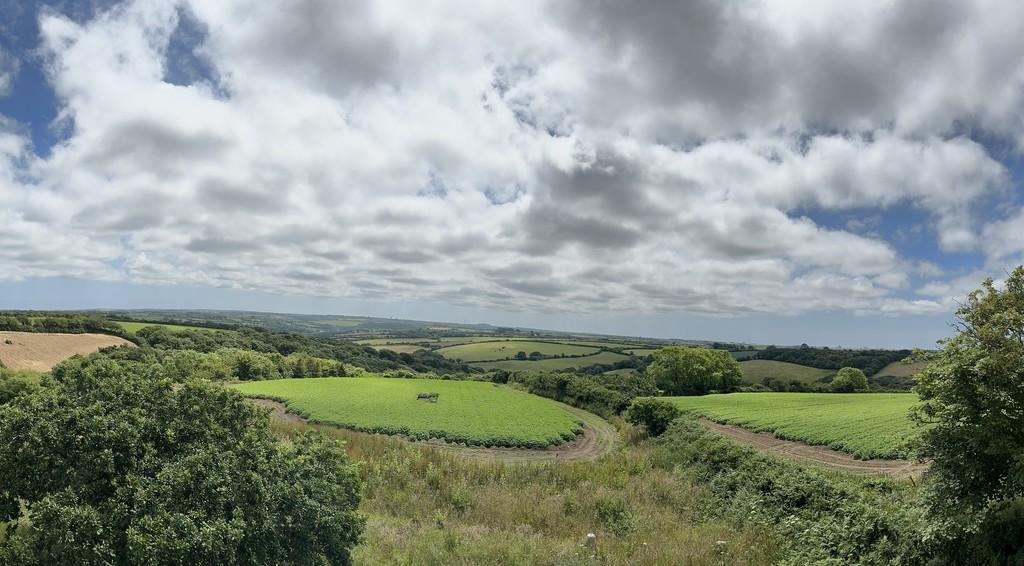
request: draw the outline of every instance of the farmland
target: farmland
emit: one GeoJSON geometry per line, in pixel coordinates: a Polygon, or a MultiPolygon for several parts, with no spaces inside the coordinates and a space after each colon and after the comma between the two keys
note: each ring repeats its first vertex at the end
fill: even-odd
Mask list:
{"type": "Polygon", "coordinates": [[[835,370],[820,369],[792,363],[767,360],[748,360],[739,362],[743,375],[743,382],[747,384],[760,384],[765,378],[769,378],[787,383],[794,380],[807,384],[812,383],[823,377],[835,374],[835,370]]]}
{"type": "Polygon", "coordinates": [[[517,352],[531,353],[538,352],[545,356],[585,356],[597,353],[600,349],[592,347],[549,342],[523,341],[502,341],[498,342],[481,342],[447,347],[437,350],[438,353],[450,359],[460,359],[467,362],[494,361],[514,358],[517,352]]]}
{"type": "Polygon", "coordinates": [[[578,368],[601,364],[613,364],[628,359],[628,356],[612,352],[603,351],[589,356],[565,358],[551,358],[534,361],[530,360],[507,360],[487,362],[474,362],[473,366],[488,370],[501,369],[515,371],[521,370],[536,371],[557,371],[572,368],[578,368]]]}
{"type": "Polygon", "coordinates": [[[415,344],[389,344],[387,345],[371,346],[377,350],[387,350],[399,353],[412,353],[423,349],[423,347],[415,344]]]}
{"type": "Polygon", "coordinates": [[[555,403],[547,399],[484,382],[363,377],[348,378],[289,379],[244,383],[233,386],[246,395],[281,400],[292,410],[312,420],[361,431],[404,435],[419,439],[436,438],[476,445],[524,447],[541,447],[560,443],[573,438],[581,429],[579,423],[555,403]],[[422,393],[437,393],[436,402],[417,399],[422,393]]]}
{"type": "Polygon", "coordinates": [[[875,375],[880,377],[884,376],[909,377],[916,375],[925,369],[929,365],[925,362],[904,363],[902,362],[893,362],[882,369],[875,375]]]}
{"type": "Polygon", "coordinates": [[[125,332],[133,335],[143,328],[152,327],[158,327],[163,328],[171,332],[180,332],[188,330],[210,330],[207,328],[172,324],[126,321],[113,321],[124,329],[125,332]]]}
{"type": "Polygon", "coordinates": [[[48,371],[58,363],[76,354],[89,354],[105,347],[131,344],[131,342],[119,337],[103,334],[90,334],[33,333],[0,331],[0,364],[13,369],[27,369],[35,371],[48,371]]]}
{"type": "Polygon", "coordinates": [[[780,438],[827,446],[863,458],[901,458],[909,456],[905,444],[915,436],[916,429],[908,417],[908,410],[917,403],[917,395],[902,393],[876,394],[784,393],[736,393],[732,394],[666,398],[681,409],[720,422],[741,426],[750,430],[772,432],[780,438]]]}

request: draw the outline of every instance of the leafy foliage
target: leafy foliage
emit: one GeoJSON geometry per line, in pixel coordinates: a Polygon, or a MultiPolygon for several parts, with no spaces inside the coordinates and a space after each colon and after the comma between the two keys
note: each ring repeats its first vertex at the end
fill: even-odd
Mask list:
{"type": "MultiPolygon", "coordinates": [[[[1017,533],[1012,542],[1005,540],[1000,545],[1000,558],[982,557],[1012,562],[1024,559],[1024,537],[1020,537],[1024,504],[1024,267],[1018,267],[1008,278],[1003,289],[997,288],[991,279],[984,281],[981,288],[972,292],[958,310],[959,334],[946,342],[937,359],[919,376],[917,390],[923,402],[913,415],[917,421],[934,425],[924,434],[921,455],[932,460],[928,501],[938,533],[948,536],[979,531],[981,537],[991,537],[993,532],[1017,533]]],[[[990,545],[977,545],[990,553],[990,545]]]]}
{"type": "Polygon", "coordinates": [[[868,390],[868,381],[863,371],[856,368],[848,367],[844,367],[839,370],[831,383],[831,390],[834,392],[862,392],[868,390]]]}
{"type": "Polygon", "coordinates": [[[872,376],[891,363],[899,361],[911,355],[911,350],[874,350],[815,348],[804,346],[796,348],[781,348],[772,346],[758,352],[756,359],[781,361],[818,368],[837,370],[844,367],[850,367],[861,369],[868,376],[872,376]]]}
{"type": "Polygon", "coordinates": [[[28,370],[16,370],[0,367],[0,405],[4,404],[19,396],[27,395],[35,391],[40,387],[41,375],[35,372],[28,370]]]}
{"type": "Polygon", "coordinates": [[[568,373],[531,373],[520,372],[509,376],[507,381],[521,384],[531,393],[556,400],[597,414],[607,418],[626,409],[632,399],[639,396],[647,396],[656,394],[657,390],[652,380],[647,376],[636,374],[603,374],[594,376],[568,373]]]}
{"type": "Polygon", "coordinates": [[[0,519],[8,524],[0,548],[0,562],[24,564],[72,563],[81,564],[137,563],[156,564],[207,563],[349,563],[349,549],[358,541],[365,520],[356,513],[360,486],[355,467],[348,465],[340,444],[317,435],[302,435],[285,444],[272,436],[266,411],[250,404],[238,393],[194,380],[182,384],[102,358],[94,364],[68,369],[57,384],[0,407],[0,519]]]}
{"type": "Polygon", "coordinates": [[[655,398],[638,398],[633,401],[627,410],[626,419],[631,423],[645,427],[651,436],[659,436],[665,432],[672,421],[680,415],[680,411],[674,404],[655,398]]]}
{"type": "Polygon", "coordinates": [[[703,394],[713,390],[730,390],[742,381],[742,373],[739,364],[727,351],[679,346],[667,346],[653,353],[654,360],[647,368],[646,372],[667,395],[688,395],[703,394]]]}
{"type": "Polygon", "coordinates": [[[85,333],[99,333],[116,335],[127,339],[131,338],[120,325],[95,315],[59,313],[52,313],[41,311],[19,311],[4,313],[0,311],[0,330],[24,332],[45,332],[78,334],[85,333]]]}

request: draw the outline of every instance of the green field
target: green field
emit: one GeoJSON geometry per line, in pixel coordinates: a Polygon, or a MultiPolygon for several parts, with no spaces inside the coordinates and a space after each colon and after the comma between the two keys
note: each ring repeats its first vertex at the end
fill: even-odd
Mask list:
{"type": "Polygon", "coordinates": [[[401,344],[416,344],[427,343],[434,344],[449,343],[456,344],[491,341],[502,340],[513,340],[516,338],[504,338],[493,336],[482,336],[452,337],[427,337],[405,338],[380,338],[357,340],[357,344],[374,346],[378,345],[401,344]]]}
{"type": "Polygon", "coordinates": [[[415,344],[393,344],[389,345],[372,346],[375,350],[387,350],[399,353],[411,353],[424,349],[420,346],[415,344]]]}
{"type": "Polygon", "coordinates": [[[128,334],[134,334],[140,329],[154,326],[164,328],[171,332],[180,332],[188,330],[210,330],[212,329],[193,326],[189,326],[158,323],[136,322],[126,321],[110,321],[120,325],[128,334]]]}
{"type": "Polygon", "coordinates": [[[894,362],[886,366],[875,375],[879,377],[885,376],[906,377],[914,376],[924,370],[928,364],[927,362],[918,362],[907,364],[900,362],[894,362]]]}
{"type": "Polygon", "coordinates": [[[536,351],[547,356],[584,356],[597,353],[598,349],[593,347],[544,342],[525,341],[518,340],[514,341],[482,342],[446,347],[435,351],[448,359],[460,359],[466,362],[493,361],[514,358],[517,353],[521,351],[528,354],[536,351]]]}
{"type": "Polygon", "coordinates": [[[417,439],[436,438],[476,445],[524,447],[542,447],[560,443],[573,438],[581,429],[579,423],[553,401],[526,393],[484,382],[369,377],[365,378],[327,378],[289,379],[241,383],[233,386],[246,395],[278,399],[287,404],[290,409],[312,420],[361,431],[406,435],[417,439]],[[437,402],[417,400],[419,393],[438,393],[437,402]]]}
{"type": "Polygon", "coordinates": [[[536,361],[522,360],[507,360],[488,362],[477,362],[470,364],[487,370],[500,369],[515,371],[555,371],[601,364],[612,364],[627,359],[629,356],[607,351],[588,356],[571,358],[553,358],[536,361]]]}
{"type": "Polygon", "coordinates": [[[652,354],[658,350],[657,348],[633,348],[635,349],[626,350],[626,354],[627,353],[640,357],[648,356],[652,354]]]}
{"type": "Polygon", "coordinates": [[[822,369],[784,362],[768,360],[749,360],[739,362],[743,375],[743,383],[748,384],[760,384],[764,378],[769,377],[787,383],[794,380],[807,384],[813,383],[823,377],[835,374],[835,370],[822,369]]]}
{"type": "Polygon", "coordinates": [[[665,399],[686,411],[720,422],[737,425],[751,430],[772,432],[781,438],[828,446],[854,455],[860,458],[894,458],[907,457],[906,441],[915,435],[916,427],[908,418],[908,410],[918,402],[918,395],[906,393],[851,394],[827,393],[735,393],[688,397],[669,397],[665,399]]]}

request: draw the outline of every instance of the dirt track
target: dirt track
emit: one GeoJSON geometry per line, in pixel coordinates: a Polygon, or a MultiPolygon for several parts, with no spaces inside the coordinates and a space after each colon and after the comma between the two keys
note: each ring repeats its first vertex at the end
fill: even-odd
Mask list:
{"type": "MultiPolygon", "coordinates": [[[[584,460],[593,460],[610,451],[615,446],[618,436],[616,429],[604,419],[583,410],[559,403],[565,410],[584,423],[584,432],[571,442],[545,449],[527,449],[474,447],[448,443],[442,440],[417,441],[412,443],[431,447],[450,452],[462,458],[483,461],[496,461],[511,463],[566,462],[584,460]]],[[[262,399],[252,399],[258,404],[272,408],[274,417],[292,422],[306,422],[303,418],[295,414],[286,412],[286,406],[279,402],[262,399]]],[[[400,437],[392,437],[407,442],[412,442],[400,437]]],[[[369,434],[351,431],[350,434],[369,434]]]]}
{"type": "Polygon", "coordinates": [[[128,344],[132,343],[119,337],[102,334],[83,334],[37,333],[0,331],[0,361],[7,367],[14,369],[26,369],[43,372],[51,370],[56,364],[76,354],[90,354],[104,347],[128,344]]]}
{"type": "Polygon", "coordinates": [[[736,440],[769,453],[805,463],[809,462],[830,468],[849,472],[882,474],[900,478],[919,477],[927,468],[927,464],[906,460],[887,460],[883,459],[859,460],[848,454],[825,447],[809,445],[780,439],[769,433],[756,433],[736,426],[717,423],[707,419],[699,419],[703,425],[736,440]]]}

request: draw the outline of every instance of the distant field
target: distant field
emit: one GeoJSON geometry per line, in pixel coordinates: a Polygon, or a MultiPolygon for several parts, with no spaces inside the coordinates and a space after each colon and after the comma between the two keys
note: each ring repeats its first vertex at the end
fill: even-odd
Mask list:
{"type": "Polygon", "coordinates": [[[389,350],[398,353],[411,353],[424,349],[420,346],[415,344],[393,344],[389,345],[372,346],[377,350],[389,350]]]}
{"type": "Polygon", "coordinates": [[[627,359],[628,356],[612,352],[601,352],[593,355],[573,358],[555,358],[536,361],[520,360],[508,360],[489,362],[475,362],[470,365],[482,368],[486,370],[503,369],[514,371],[524,370],[529,371],[556,371],[579,367],[585,367],[598,364],[612,364],[627,359]]]}
{"type": "Polygon", "coordinates": [[[0,363],[9,368],[16,369],[26,369],[43,372],[48,371],[60,362],[76,354],[90,354],[104,347],[128,344],[133,344],[123,338],[102,334],[79,334],[33,333],[0,331],[0,363]]]}
{"type": "Polygon", "coordinates": [[[913,376],[924,370],[928,364],[927,362],[917,362],[909,364],[905,364],[901,362],[895,362],[886,366],[874,376],[880,377],[884,376],[907,377],[913,376]]]}
{"type": "Polygon", "coordinates": [[[623,368],[621,369],[612,370],[604,372],[603,371],[604,375],[625,375],[639,373],[637,369],[633,368],[623,368]]]}
{"type": "Polygon", "coordinates": [[[520,351],[528,354],[536,351],[549,356],[565,355],[570,356],[583,356],[598,353],[598,349],[592,347],[542,342],[516,340],[514,341],[482,342],[452,346],[439,349],[435,352],[449,359],[460,359],[467,362],[498,360],[514,357],[520,351]]]}
{"type": "Polygon", "coordinates": [[[362,319],[335,319],[324,321],[324,323],[335,327],[346,328],[357,327],[365,321],[362,319]]]}
{"type": "Polygon", "coordinates": [[[635,349],[625,350],[627,354],[628,353],[639,357],[643,357],[652,354],[659,350],[656,348],[633,348],[635,349]]]}
{"type": "Polygon", "coordinates": [[[918,396],[908,393],[862,394],[802,393],[735,393],[731,394],[665,398],[680,408],[716,421],[741,426],[750,430],[772,432],[781,438],[828,446],[863,458],[903,458],[909,456],[904,443],[915,435],[916,427],[908,418],[908,410],[918,402],[918,396]]]}
{"type": "Polygon", "coordinates": [[[368,377],[364,378],[327,378],[289,379],[243,383],[232,385],[246,395],[279,399],[306,418],[355,430],[406,435],[419,439],[436,438],[479,445],[539,447],[560,443],[573,438],[581,428],[575,419],[553,401],[486,382],[368,377]],[[417,400],[419,393],[438,393],[437,402],[417,400]]]}
{"type": "Polygon", "coordinates": [[[506,338],[491,336],[469,336],[467,337],[427,337],[405,338],[380,338],[359,340],[355,341],[357,344],[374,346],[379,345],[402,344],[414,344],[429,343],[433,344],[450,343],[459,344],[485,341],[506,340],[511,340],[510,338],[506,338]]]}
{"type": "Polygon", "coordinates": [[[122,327],[128,334],[135,334],[140,329],[154,326],[164,328],[171,332],[179,332],[187,330],[210,330],[212,329],[200,327],[169,324],[140,322],[122,321],[111,321],[122,327]]]}
{"type": "Polygon", "coordinates": [[[729,353],[736,359],[741,361],[743,360],[747,360],[757,355],[761,351],[757,350],[747,350],[743,351],[733,351],[729,353]]]}
{"type": "Polygon", "coordinates": [[[835,370],[814,368],[797,364],[767,360],[749,360],[739,362],[743,375],[743,382],[747,384],[760,384],[765,377],[770,377],[787,383],[796,379],[802,383],[812,383],[823,377],[835,374],[835,370]]]}

